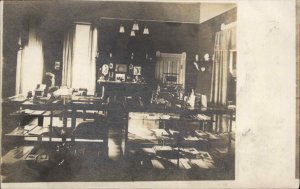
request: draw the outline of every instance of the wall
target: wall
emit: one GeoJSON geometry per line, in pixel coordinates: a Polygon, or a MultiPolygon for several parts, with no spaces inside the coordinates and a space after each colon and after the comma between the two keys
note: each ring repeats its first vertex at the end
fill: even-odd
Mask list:
{"type": "Polygon", "coordinates": [[[200,6],[200,23],[202,23],[218,15],[220,15],[237,6],[236,5],[235,3],[201,3],[200,6]]]}
{"type": "MultiPolygon", "coordinates": [[[[17,60],[17,53],[19,48],[18,43],[18,39],[21,34],[22,38],[22,44],[25,45],[28,41],[28,22],[30,19],[34,19],[38,20],[38,26],[37,30],[38,34],[42,39],[43,43],[44,59],[45,62],[44,67],[44,72],[55,72],[54,67],[54,61],[58,60],[62,61],[62,54],[63,46],[62,46],[64,31],[64,27],[52,27],[51,23],[46,19],[50,17],[45,16],[46,12],[43,12],[43,10],[36,7],[30,6],[28,2],[25,4],[21,4],[14,2],[4,2],[4,10],[3,12],[4,16],[3,23],[4,27],[3,36],[3,80],[3,97],[15,95],[16,72],[17,60]]],[[[58,80],[59,83],[59,77],[58,80]]]]}
{"type": "MultiPolygon", "coordinates": [[[[50,2],[25,2],[15,1],[9,2],[5,1],[4,6],[4,53],[3,76],[4,80],[3,85],[3,96],[6,97],[14,95],[15,87],[15,74],[17,59],[17,51],[18,47],[17,43],[19,32],[26,36],[26,21],[31,17],[40,18],[39,32],[43,40],[45,64],[45,71],[55,72],[54,65],[55,61],[62,61],[63,43],[64,32],[76,21],[85,21],[94,23],[99,26],[100,36],[101,40],[100,45],[101,50],[122,48],[124,49],[128,47],[128,38],[123,39],[118,36],[118,31],[120,23],[100,20],[100,17],[112,17],[162,20],[166,20],[180,22],[199,22],[200,8],[200,3],[163,3],[111,2],[66,2],[58,1],[54,3],[50,2]]],[[[227,23],[236,20],[236,8],[230,11],[205,22],[200,25],[198,24],[154,22],[140,22],[140,25],[147,24],[150,31],[150,35],[147,40],[139,39],[135,42],[131,42],[131,47],[143,51],[157,51],[173,53],[187,52],[187,68],[186,89],[195,88],[201,89],[201,86],[197,86],[196,80],[197,76],[193,64],[195,54],[202,56],[207,52],[213,54],[214,33],[219,30],[220,23],[227,23]]],[[[132,23],[127,23],[123,22],[127,31],[130,29],[132,23]]],[[[57,77],[57,85],[61,78],[57,77]]],[[[210,94],[209,89],[204,92],[210,94]]],[[[209,87],[210,86],[210,82],[206,82],[209,87]]],[[[56,73],[60,76],[61,72],[56,73]]]]}
{"type": "Polygon", "coordinates": [[[102,20],[99,26],[99,48],[102,53],[107,53],[112,52],[116,63],[123,63],[128,64],[130,61],[130,55],[133,51],[135,59],[135,62],[143,67],[143,73],[147,75],[147,81],[154,80],[155,60],[155,54],[157,50],[163,53],[178,53],[187,52],[187,63],[191,62],[194,56],[199,50],[198,36],[199,28],[198,24],[175,23],[159,22],[139,22],[140,30],[135,37],[130,37],[129,34],[131,30],[133,22],[129,21],[102,20]],[[153,62],[150,67],[148,62],[145,61],[145,55],[146,53],[153,58],[153,62]],[[144,36],[142,32],[145,25],[149,28],[150,35],[144,36]],[[118,31],[121,24],[125,27],[125,33],[121,34],[118,31]],[[149,72],[153,72],[152,76],[149,72]]]}
{"type": "MultiPolygon", "coordinates": [[[[214,46],[215,32],[220,31],[220,27],[222,23],[228,24],[237,20],[236,13],[237,15],[237,10],[238,9],[234,8],[224,13],[211,19],[199,25],[199,57],[203,57],[206,53],[213,55],[214,51],[214,46]]],[[[193,66],[190,66],[190,68],[188,71],[187,77],[188,85],[190,86],[194,86],[194,88],[198,92],[202,94],[204,94],[210,97],[211,84],[211,80],[204,80],[206,81],[201,80],[201,76],[199,79],[198,74],[199,74],[193,66]],[[196,79],[194,78],[198,78],[198,82],[196,79]]],[[[209,74],[211,77],[211,68],[209,74]]],[[[233,86],[227,86],[230,88],[233,86]]],[[[208,77],[204,77],[205,79],[208,77]]]]}
{"type": "MultiPolygon", "coordinates": [[[[99,24],[100,36],[102,39],[100,49],[113,48],[114,51],[121,46],[127,48],[128,39],[117,39],[119,23],[113,22],[108,23],[104,21],[96,20],[102,16],[149,19],[163,19],[171,21],[175,21],[192,22],[197,21],[199,10],[191,4],[179,4],[160,3],[156,4],[130,3],[111,3],[103,2],[82,4],[82,2],[72,3],[66,3],[48,4],[37,2],[30,5],[21,3],[5,2],[4,17],[4,44],[5,48],[4,56],[5,60],[4,69],[4,96],[10,96],[14,95],[15,87],[15,74],[17,58],[17,42],[20,31],[26,37],[26,22],[30,17],[41,18],[39,28],[40,33],[43,43],[45,66],[44,72],[48,71],[57,73],[56,81],[60,84],[61,76],[61,71],[57,72],[54,69],[54,62],[58,60],[62,62],[63,42],[64,31],[75,21],[87,21],[99,24]],[[193,14],[183,14],[184,10],[193,14]],[[69,11],[65,11],[69,4],[69,11]]],[[[185,51],[189,54],[194,54],[198,34],[198,27],[194,24],[183,24],[155,22],[147,22],[150,34],[147,47],[151,43],[149,48],[155,51],[178,53],[185,51]]],[[[142,40],[138,39],[139,42],[134,42],[130,44],[136,49],[143,49],[146,43],[142,40]]],[[[130,28],[132,23],[128,23],[127,30],[130,28]]]]}

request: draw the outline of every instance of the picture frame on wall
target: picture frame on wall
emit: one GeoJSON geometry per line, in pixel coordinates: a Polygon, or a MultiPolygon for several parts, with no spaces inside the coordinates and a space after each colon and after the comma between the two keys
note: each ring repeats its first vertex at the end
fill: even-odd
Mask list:
{"type": "Polygon", "coordinates": [[[115,72],[116,70],[116,72],[125,73],[127,72],[127,65],[125,64],[116,64],[115,72]]]}
{"type": "Polygon", "coordinates": [[[141,66],[134,66],[133,75],[141,75],[141,68],[142,70],[141,66]]]}
{"type": "Polygon", "coordinates": [[[115,81],[121,82],[125,82],[126,78],[126,74],[124,73],[116,73],[115,77],[115,81]]]}
{"type": "Polygon", "coordinates": [[[61,65],[60,62],[61,61],[55,61],[55,62],[54,66],[55,70],[60,70],[61,65]]]}

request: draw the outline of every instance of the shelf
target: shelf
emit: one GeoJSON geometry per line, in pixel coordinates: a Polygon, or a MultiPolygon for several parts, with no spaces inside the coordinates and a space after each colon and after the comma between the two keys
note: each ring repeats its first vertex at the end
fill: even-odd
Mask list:
{"type": "MultiPolygon", "coordinates": [[[[63,142],[63,138],[61,137],[51,137],[51,139],[50,141],[50,137],[25,137],[24,139],[27,141],[35,141],[48,142],[52,141],[50,142],[63,142]]],[[[76,142],[87,143],[102,143],[105,141],[102,139],[86,139],[80,138],[76,138],[72,141],[76,142]]],[[[71,142],[72,140],[72,138],[65,138],[66,143],[67,142],[71,142]]]]}
{"type": "Polygon", "coordinates": [[[198,121],[207,122],[212,121],[211,117],[204,114],[199,114],[195,115],[191,115],[186,118],[184,118],[184,121],[198,121]]]}
{"type": "Polygon", "coordinates": [[[216,168],[214,161],[208,152],[204,151],[199,151],[194,148],[180,148],[179,152],[177,148],[173,148],[169,146],[155,146],[151,148],[144,148],[140,149],[147,158],[140,160],[140,166],[150,166],[150,168],[162,170],[171,169],[178,169],[187,170],[195,168],[198,169],[203,169],[207,170],[216,168]]]}
{"type": "Polygon", "coordinates": [[[53,117],[64,117],[62,116],[69,118],[88,118],[86,119],[93,118],[97,118],[103,116],[105,114],[94,111],[87,111],[85,112],[81,111],[77,111],[74,113],[71,112],[73,111],[68,111],[64,115],[63,110],[56,110],[51,113],[51,111],[35,110],[26,110],[24,111],[17,111],[10,114],[8,115],[13,116],[34,116],[53,117]]]}
{"type": "Polygon", "coordinates": [[[36,125],[26,125],[27,129],[25,129],[22,127],[17,127],[12,131],[9,133],[5,135],[7,136],[22,137],[24,137],[24,140],[29,141],[58,141],[56,142],[62,141],[63,138],[70,142],[73,137],[75,142],[102,142],[105,140],[101,139],[94,139],[78,137],[70,136],[72,132],[72,128],[67,126],[66,131],[66,135],[65,133],[63,137],[61,134],[62,127],[58,127],[54,126],[52,128],[53,130],[52,137],[49,136],[49,127],[44,127],[36,125]]]}

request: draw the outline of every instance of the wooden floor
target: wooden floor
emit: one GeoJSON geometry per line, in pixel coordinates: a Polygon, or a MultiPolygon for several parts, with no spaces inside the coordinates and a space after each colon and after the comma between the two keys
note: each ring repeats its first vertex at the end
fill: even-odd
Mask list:
{"type": "MultiPolygon", "coordinates": [[[[65,162],[60,165],[39,167],[29,164],[23,161],[17,162],[12,162],[8,165],[2,167],[3,182],[49,182],[72,181],[143,181],[166,180],[232,180],[235,176],[234,172],[235,168],[235,140],[232,141],[230,151],[226,156],[218,157],[217,153],[214,156],[217,165],[216,169],[210,170],[178,170],[180,169],[163,170],[145,169],[140,167],[136,167],[133,159],[127,158],[123,158],[122,143],[123,134],[122,129],[123,125],[119,123],[111,123],[109,131],[109,138],[108,143],[109,147],[108,152],[108,158],[101,159],[98,158],[97,154],[92,151],[89,152],[90,154],[81,159],[65,162]]],[[[224,143],[224,141],[220,141],[220,143],[224,143]]]]}

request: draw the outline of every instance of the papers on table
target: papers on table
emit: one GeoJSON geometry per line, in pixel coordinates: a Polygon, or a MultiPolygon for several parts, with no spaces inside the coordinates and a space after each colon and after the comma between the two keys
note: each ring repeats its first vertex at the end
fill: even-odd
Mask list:
{"type": "Polygon", "coordinates": [[[130,112],[129,114],[129,118],[132,119],[137,119],[154,120],[165,120],[178,119],[180,118],[179,114],[167,113],[152,113],[136,112],[130,112]]]}
{"type": "Polygon", "coordinates": [[[156,152],[161,151],[171,151],[174,149],[170,146],[154,146],[153,148],[156,152]]]}
{"type": "Polygon", "coordinates": [[[158,160],[154,159],[151,160],[151,161],[153,168],[158,169],[165,169],[164,165],[158,160]]]}
{"type": "Polygon", "coordinates": [[[49,128],[48,127],[44,127],[35,125],[28,125],[24,126],[24,128],[19,126],[20,127],[16,127],[14,130],[7,134],[7,135],[18,136],[28,136],[32,135],[36,136],[37,135],[41,135],[49,132],[49,128]]]}
{"type": "Polygon", "coordinates": [[[208,116],[203,114],[198,114],[196,115],[192,115],[191,118],[201,121],[210,121],[211,119],[212,118],[208,116]]]}
{"type": "Polygon", "coordinates": [[[195,155],[199,154],[199,151],[194,148],[182,148],[181,151],[195,155]]]}
{"type": "Polygon", "coordinates": [[[173,135],[179,134],[179,131],[174,131],[176,130],[169,129],[170,134],[173,135]]]}
{"type": "Polygon", "coordinates": [[[211,169],[215,168],[213,159],[212,158],[208,152],[204,151],[200,151],[195,148],[180,148],[179,154],[177,148],[174,148],[170,146],[154,146],[151,148],[142,148],[142,151],[147,154],[150,155],[151,159],[151,164],[152,168],[157,169],[163,170],[164,169],[177,169],[177,168],[186,170],[194,168],[201,169],[211,169]]]}
{"type": "Polygon", "coordinates": [[[189,141],[197,141],[200,139],[198,137],[194,136],[188,136],[184,137],[184,140],[189,141]]]}
{"type": "Polygon", "coordinates": [[[199,168],[204,169],[208,169],[215,168],[215,167],[212,162],[208,162],[204,160],[200,159],[192,159],[188,162],[190,162],[190,164],[197,166],[199,168]]]}
{"type": "Polygon", "coordinates": [[[195,130],[196,135],[200,137],[208,137],[208,134],[205,132],[201,130],[195,130]]]}
{"type": "Polygon", "coordinates": [[[169,136],[169,133],[164,129],[151,129],[155,134],[157,137],[168,136],[169,136]]]}
{"type": "Polygon", "coordinates": [[[30,131],[36,127],[38,126],[36,125],[25,125],[24,128],[25,131],[30,131]]]}

